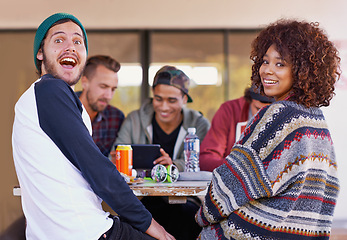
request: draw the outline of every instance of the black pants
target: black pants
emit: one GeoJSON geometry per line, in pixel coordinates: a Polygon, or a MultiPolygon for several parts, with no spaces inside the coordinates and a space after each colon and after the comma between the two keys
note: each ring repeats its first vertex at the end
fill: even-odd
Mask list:
{"type": "Polygon", "coordinates": [[[196,239],[201,231],[201,227],[196,223],[194,217],[200,205],[200,201],[196,198],[192,199],[188,198],[186,204],[169,204],[166,197],[145,197],[141,200],[144,205],[151,213],[154,219],[161,225],[165,228],[165,230],[176,238],[176,240],[191,240],[196,239]]]}
{"type": "Polygon", "coordinates": [[[156,239],[134,228],[129,224],[120,220],[118,217],[113,217],[114,222],[112,227],[111,227],[109,231],[108,231],[99,238],[99,240],[147,240],[151,240],[156,239]]]}

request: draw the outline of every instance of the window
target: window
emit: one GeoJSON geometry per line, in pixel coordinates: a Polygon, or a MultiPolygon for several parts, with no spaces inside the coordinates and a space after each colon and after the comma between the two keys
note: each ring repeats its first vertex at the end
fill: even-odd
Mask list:
{"type": "Polygon", "coordinates": [[[228,62],[229,76],[230,82],[229,86],[225,86],[228,90],[228,98],[231,99],[237,98],[242,96],[245,88],[250,84],[251,70],[252,62],[250,58],[251,46],[252,41],[256,37],[257,33],[254,31],[250,32],[230,32],[228,36],[228,62]]]}
{"type": "Polygon", "coordinates": [[[189,93],[193,99],[193,103],[189,103],[187,106],[203,113],[208,118],[211,120],[216,110],[224,100],[223,93],[222,75],[224,67],[223,31],[176,31],[172,32],[164,31],[152,32],[151,39],[151,64],[149,80],[151,82],[156,71],[151,72],[151,69],[158,69],[164,65],[174,65],[186,73],[192,80],[189,91],[189,93]]]}
{"type": "MultiPolygon", "coordinates": [[[[114,95],[111,104],[122,110],[126,115],[131,111],[139,108],[141,104],[141,95],[150,96],[151,91],[145,92],[141,86],[144,72],[142,66],[148,66],[148,86],[151,86],[154,75],[158,69],[164,65],[173,65],[183,70],[192,80],[189,92],[194,101],[187,106],[200,111],[211,121],[218,108],[224,101],[242,96],[244,89],[250,81],[251,72],[250,47],[252,41],[256,35],[256,31],[210,30],[144,30],[140,31],[134,30],[87,30],[89,45],[89,56],[100,54],[110,55],[121,63],[121,69],[119,73],[119,86],[114,95]],[[148,45],[142,43],[142,32],[148,33],[148,45]],[[145,60],[149,65],[144,64],[145,60]]],[[[16,93],[11,95],[15,102],[23,91],[37,78],[32,53],[32,47],[35,31],[7,31],[0,32],[4,56],[1,66],[9,70],[2,73],[4,79],[12,79],[11,84],[15,85],[16,93]]],[[[80,90],[81,86],[77,83],[76,90],[80,90]]]]}
{"type": "MultiPolygon", "coordinates": [[[[142,79],[142,69],[140,61],[140,36],[138,32],[134,31],[87,31],[89,46],[89,56],[102,54],[103,55],[108,55],[114,58],[121,63],[121,68],[118,75],[119,79],[119,85],[110,104],[118,108],[123,111],[125,115],[134,110],[138,109],[140,106],[140,96],[141,91],[140,86],[142,79]]],[[[81,86],[76,86],[76,89],[81,89],[81,86]]]]}

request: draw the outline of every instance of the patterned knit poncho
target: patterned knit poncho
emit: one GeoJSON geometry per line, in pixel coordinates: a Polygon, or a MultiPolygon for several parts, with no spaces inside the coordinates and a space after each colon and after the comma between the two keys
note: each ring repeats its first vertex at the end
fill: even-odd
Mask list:
{"type": "Polygon", "coordinates": [[[246,129],[240,140],[236,143],[223,165],[214,170],[213,177],[203,204],[196,215],[196,220],[203,229],[199,238],[208,240],[217,239],[289,239],[293,240],[302,239],[329,239],[333,214],[339,189],[339,184],[337,176],[337,168],[332,140],[323,115],[319,108],[306,108],[290,101],[283,101],[274,103],[262,109],[253,119],[246,129]]]}

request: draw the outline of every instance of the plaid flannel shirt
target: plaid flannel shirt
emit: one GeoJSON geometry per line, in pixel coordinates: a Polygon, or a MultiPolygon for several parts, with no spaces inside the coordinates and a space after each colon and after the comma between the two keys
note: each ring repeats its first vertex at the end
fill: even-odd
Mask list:
{"type": "Polygon", "coordinates": [[[111,150],[113,144],[117,138],[118,132],[124,119],[124,115],[122,111],[108,104],[104,111],[98,113],[98,114],[92,123],[92,136],[94,141],[104,155],[108,157],[111,150]]]}

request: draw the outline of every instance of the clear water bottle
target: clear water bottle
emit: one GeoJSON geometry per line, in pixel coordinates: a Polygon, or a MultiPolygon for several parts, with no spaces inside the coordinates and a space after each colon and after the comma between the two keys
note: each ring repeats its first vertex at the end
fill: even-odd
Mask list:
{"type": "Polygon", "coordinates": [[[188,133],[184,140],[184,148],[185,168],[185,172],[196,172],[200,171],[199,162],[200,145],[200,141],[198,137],[195,133],[196,133],[196,129],[194,128],[188,128],[188,133]]]}

